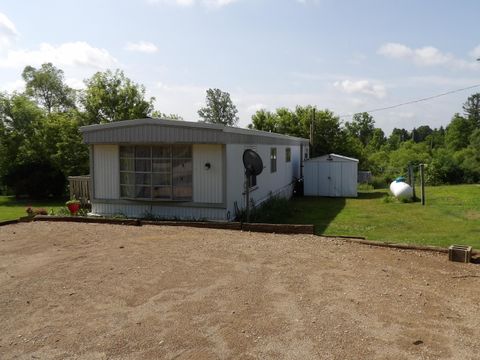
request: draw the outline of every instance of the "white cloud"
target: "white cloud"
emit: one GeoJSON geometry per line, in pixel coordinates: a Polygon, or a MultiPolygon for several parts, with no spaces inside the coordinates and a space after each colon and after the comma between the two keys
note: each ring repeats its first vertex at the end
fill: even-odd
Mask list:
{"type": "Polygon", "coordinates": [[[333,85],[338,89],[348,94],[352,94],[357,93],[374,96],[380,99],[386,97],[386,87],[382,84],[374,84],[368,80],[359,80],[357,81],[346,80],[342,81],[336,81],[333,85]]]}
{"type": "Polygon", "coordinates": [[[17,36],[19,35],[13,22],[4,14],[0,12],[0,51],[1,51],[9,47],[17,36]]]}
{"type": "Polygon", "coordinates": [[[65,79],[65,83],[70,87],[74,89],[80,90],[81,89],[85,89],[86,85],[85,85],[84,81],[81,80],[77,78],[70,77],[65,79]]]}
{"type": "Polygon", "coordinates": [[[158,47],[154,44],[150,42],[142,41],[140,41],[135,43],[129,42],[125,45],[125,50],[129,51],[147,53],[154,53],[158,51],[158,47]]]}
{"type": "Polygon", "coordinates": [[[3,83],[0,85],[0,89],[9,93],[11,93],[15,91],[20,92],[24,91],[25,87],[25,82],[22,80],[19,79],[14,81],[3,83]]]}
{"type": "Polygon", "coordinates": [[[480,59],[480,45],[479,45],[473,49],[470,53],[471,57],[475,58],[476,59],[480,59]]]}
{"type": "Polygon", "coordinates": [[[183,7],[189,7],[198,4],[210,8],[220,8],[238,1],[239,0],[147,0],[148,3],[153,4],[160,4],[175,5],[183,7]]]}
{"type": "Polygon", "coordinates": [[[0,57],[0,67],[13,68],[22,67],[26,65],[38,65],[47,62],[51,62],[58,66],[76,66],[93,68],[98,69],[104,69],[118,64],[118,61],[105,49],[94,47],[87,43],[78,41],[80,42],[68,42],[57,46],[46,43],[41,43],[38,50],[8,50],[5,57],[0,57]]]}
{"type": "MultiPolygon", "coordinates": [[[[449,53],[444,53],[438,49],[432,46],[427,46],[415,49],[399,43],[388,43],[383,45],[378,49],[378,53],[386,57],[397,59],[404,59],[412,62],[420,66],[434,66],[441,65],[456,69],[480,69],[480,64],[476,63],[475,61],[460,59],[449,53]]],[[[480,55],[480,46],[472,50],[471,55],[473,56],[478,52],[480,55]]]]}

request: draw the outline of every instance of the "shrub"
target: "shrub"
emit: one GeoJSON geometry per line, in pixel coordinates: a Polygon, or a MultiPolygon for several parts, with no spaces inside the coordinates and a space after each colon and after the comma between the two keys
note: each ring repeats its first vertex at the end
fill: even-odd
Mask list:
{"type": "Polygon", "coordinates": [[[369,191],[374,190],[374,186],[372,184],[368,183],[360,183],[359,185],[358,183],[357,189],[360,191],[369,191]]]}
{"type": "MultiPolygon", "coordinates": [[[[283,219],[288,218],[291,213],[292,209],[290,200],[282,197],[274,196],[260,204],[259,206],[252,205],[250,212],[250,222],[263,223],[275,223],[279,221],[278,219],[283,219]]],[[[246,211],[247,210],[243,209],[238,212],[236,220],[239,221],[246,221],[246,211]]]]}
{"type": "Polygon", "coordinates": [[[36,198],[59,197],[65,193],[66,189],[66,178],[62,173],[49,162],[28,162],[22,164],[12,165],[3,178],[4,182],[14,193],[17,197],[26,196],[32,198],[36,198]]]}

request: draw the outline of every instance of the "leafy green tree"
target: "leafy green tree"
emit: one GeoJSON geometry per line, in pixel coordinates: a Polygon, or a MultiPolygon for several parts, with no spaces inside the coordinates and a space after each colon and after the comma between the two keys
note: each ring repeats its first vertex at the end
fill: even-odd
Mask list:
{"type": "Polygon", "coordinates": [[[79,130],[79,121],[74,114],[57,113],[49,115],[43,122],[39,123],[34,134],[26,140],[22,149],[22,156],[25,160],[38,161],[45,158],[49,159],[54,167],[60,170],[65,177],[76,175],[87,174],[89,171],[89,156],[88,147],[83,143],[81,134],[79,130]]]}
{"type": "Polygon", "coordinates": [[[148,117],[153,112],[153,104],[154,98],[146,99],[145,96],[146,91],[144,86],[135,83],[125,76],[123,71],[117,70],[114,72],[108,70],[104,72],[98,72],[85,81],[86,86],[81,101],[84,108],[84,116],[86,124],[96,124],[117,121],[135,119],[148,117]]]}
{"type": "Polygon", "coordinates": [[[452,152],[445,148],[438,148],[440,149],[435,149],[432,155],[432,159],[426,170],[426,182],[431,185],[452,184],[462,183],[464,178],[463,172],[456,158],[452,152]]]}
{"type": "Polygon", "coordinates": [[[465,118],[456,113],[452,120],[446,129],[445,142],[447,147],[452,150],[457,151],[468,146],[469,144],[469,137],[472,133],[474,129],[474,125],[470,119],[465,118]]]}
{"type": "Polygon", "coordinates": [[[382,129],[378,128],[375,128],[372,135],[371,139],[368,144],[369,151],[370,150],[380,150],[387,142],[387,140],[384,133],[382,129]]]}
{"type": "Polygon", "coordinates": [[[409,141],[403,142],[398,149],[391,152],[389,156],[389,167],[385,173],[392,179],[398,176],[406,174],[409,165],[417,166],[422,163],[429,163],[431,158],[428,145],[424,143],[416,143],[410,140],[409,141]]]}
{"type": "Polygon", "coordinates": [[[351,136],[356,137],[361,141],[364,146],[367,146],[373,135],[375,127],[375,122],[372,116],[366,112],[361,113],[354,114],[351,122],[346,122],[345,127],[347,131],[351,136]]]}
{"type": "Polygon", "coordinates": [[[239,119],[237,115],[238,111],[236,107],[233,103],[228,92],[224,92],[219,89],[208,89],[206,92],[206,106],[198,110],[198,115],[206,122],[226,125],[231,126],[235,126],[239,119]]]}
{"type": "Polygon", "coordinates": [[[260,109],[252,117],[252,123],[248,125],[248,128],[253,129],[277,133],[278,131],[279,122],[276,114],[270,112],[264,109],[260,109]]]}
{"type": "Polygon", "coordinates": [[[31,66],[26,66],[23,71],[22,76],[26,83],[26,87],[25,94],[36,100],[38,104],[44,107],[48,113],[55,111],[64,111],[70,109],[75,108],[76,95],[75,91],[64,83],[64,75],[63,71],[57,68],[51,63],[45,63],[38,69],[31,66]]]}
{"type": "Polygon", "coordinates": [[[464,182],[472,183],[476,183],[480,182],[480,129],[476,129],[470,136],[470,142],[469,146],[458,154],[458,161],[460,166],[464,173],[464,182]]]}
{"type": "Polygon", "coordinates": [[[346,135],[341,126],[339,118],[332,112],[328,110],[322,110],[315,113],[315,120],[313,126],[313,139],[312,154],[315,156],[323,155],[329,153],[342,153],[342,147],[346,135]]]}
{"type": "Polygon", "coordinates": [[[34,134],[36,125],[40,123],[44,118],[44,112],[34,102],[24,95],[20,94],[15,94],[11,95],[5,94],[0,94],[0,147],[2,154],[0,158],[0,177],[3,177],[8,171],[10,167],[17,163],[22,151],[25,141],[34,134]]]}
{"type": "Polygon", "coordinates": [[[29,135],[32,131],[34,122],[40,120],[44,117],[43,111],[32,101],[26,95],[14,93],[13,95],[4,94],[0,94],[0,120],[8,131],[25,135],[29,135]]]}
{"type": "Polygon", "coordinates": [[[463,106],[463,109],[467,118],[473,122],[473,123],[476,128],[480,128],[480,93],[476,93],[476,94],[471,95],[467,100],[463,106]]]}
{"type": "Polygon", "coordinates": [[[415,142],[421,142],[425,141],[426,138],[433,133],[433,131],[428,125],[424,125],[412,130],[412,140],[415,142]]]}
{"type": "Polygon", "coordinates": [[[402,142],[408,141],[411,137],[410,133],[406,130],[402,128],[403,129],[394,128],[392,132],[387,141],[388,147],[389,145],[390,150],[395,150],[399,148],[402,142]]]}
{"type": "Polygon", "coordinates": [[[156,110],[151,113],[150,117],[155,118],[171,120],[178,120],[182,121],[184,120],[183,117],[177,114],[167,114],[162,112],[158,110],[156,110]]]}

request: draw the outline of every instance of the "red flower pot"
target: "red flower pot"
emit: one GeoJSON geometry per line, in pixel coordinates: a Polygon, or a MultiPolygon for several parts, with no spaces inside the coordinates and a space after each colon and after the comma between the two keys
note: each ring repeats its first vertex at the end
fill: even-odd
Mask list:
{"type": "Polygon", "coordinates": [[[71,203],[73,204],[68,204],[67,206],[71,214],[72,215],[76,215],[77,213],[80,209],[80,204],[76,203],[71,203]]]}

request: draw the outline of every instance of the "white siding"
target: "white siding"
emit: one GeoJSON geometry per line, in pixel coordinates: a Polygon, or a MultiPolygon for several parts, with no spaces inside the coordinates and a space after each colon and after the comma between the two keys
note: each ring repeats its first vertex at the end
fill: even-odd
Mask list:
{"type": "MultiPolygon", "coordinates": [[[[252,146],[262,159],[264,167],[263,171],[257,178],[257,187],[250,194],[251,198],[257,205],[266,200],[272,195],[286,196],[287,197],[291,196],[293,188],[292,184],[294,177],[298,177],[300,170],[300,145],[258,145],[252,146]],[[270,150],[273,146],[277,149],[277,171],[272,174],[270,163],[270,150]],[[291,147],[291,161],[287,163],[285,155],[285,148],[291,147]]],[[[242,144],[226,144],[226,151],[227,175],[227,208],[230,214],[230,219],[233,219],[235,215],[234,202],[240,209],[245,208],[244,183],[245,179],[242,158],[244,150],[252,147],[242,144]]]]}
{"type": "Polygon", "coordinates": [[[94,198],[99,199],[119,199],[119,149],[118,145],[94,145],[93,153],[94,171],[94,198]]]}
{"type": "Polygon", "coordinates": [[[105,216],[122,215],[132,218],[140,218],[152,214],[162,219],[202,220],[226,220],[226,210],[221,208],[186,207],[180,207],[157,204],[118,204],[102,203],[101,201],[97,201],[92,204],[92,213],[105,216]]]}
{"type": "Polygon", "coordinates": [[[193,146],[193,201],[203,203],[223,203],[223,172],[222,145],[205,145],[197,144],[193,146]],[[207,170],[205,167],[205,163],[210,163],[211,167],[207,170]]]}

